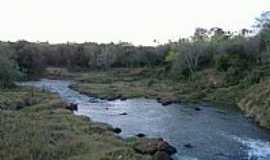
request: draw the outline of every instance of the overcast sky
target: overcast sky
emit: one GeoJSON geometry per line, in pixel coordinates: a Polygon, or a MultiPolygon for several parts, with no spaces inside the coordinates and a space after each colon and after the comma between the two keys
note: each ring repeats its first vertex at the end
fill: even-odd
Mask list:
{"type": "Polygon", "coordinates": [[[83,42],[87,41],[102,42],[106,43],[109,42],[127,41],[137,45],[152,45],[155,38],[162,43],[170,40],[176,40],[180,37],[186,37],[192,34],[196,27],[203,27],[207,28],[214,27],[221,27],[227,30],[237,30],[249,27],[254,23],[254,18],[259,15],[264,11],[270,10],[270,0],[0,0],[0,40],[5,40],[15,41],[21,39],[32,41],[48,41],[52,43],[57,43],[70,41],[73,42],[83,42]]]}

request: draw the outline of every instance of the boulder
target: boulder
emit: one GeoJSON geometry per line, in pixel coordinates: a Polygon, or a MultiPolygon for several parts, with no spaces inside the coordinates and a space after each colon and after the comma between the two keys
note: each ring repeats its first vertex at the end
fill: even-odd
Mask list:
{"type": "Polygon", "coordinates": [[[160,103],[164,106],[170,105],[174,103],[177,103],[177,101],[173,100],[162,100],[162,99],[158,102],[160,103]]]}
{"type": "Polygon", "coordinates": [[[77,104],[72,103],[68,105],[67,104],[66,109],[73,111],[77,111],[78,109],[78,104],[77,104]]]}
{"type": "Polygon", "coordinates": [[[167,143],[167,142],[162,139],[158,138],[153,138],[149,139],[143,138],[142,139],[138,139],[138,140],[133,146],[134,150],[139,153],[143,154],[147,154],[154,155],[156,152],[161,151],[162,151],[168,154],[168,155],[172,155],[172,154],[176,153],[176,149],[172,146],[167,143]]]}
{"type": "Polygon", "coordinates": [[[165,141],[160,141],[162,142],[158,143],[158,151],[164,151],[170,155],[171,155],[177,152],[176,148],[172,146],[167,142],[165,141]]]}

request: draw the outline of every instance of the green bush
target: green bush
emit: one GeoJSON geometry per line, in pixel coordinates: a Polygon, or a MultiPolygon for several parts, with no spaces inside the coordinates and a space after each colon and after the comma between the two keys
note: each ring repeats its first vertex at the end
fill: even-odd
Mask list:
{"type": "Polygon", "coordinates": [[[238,84],[246,75],[248,72],[249,68],[251,68],[252,63],[250,63],[248,58],[240,55],[238,54],[225,54],[216,59],[216,68],[218,71],[225,72],[225,82],[230,85],[238,84]]]}

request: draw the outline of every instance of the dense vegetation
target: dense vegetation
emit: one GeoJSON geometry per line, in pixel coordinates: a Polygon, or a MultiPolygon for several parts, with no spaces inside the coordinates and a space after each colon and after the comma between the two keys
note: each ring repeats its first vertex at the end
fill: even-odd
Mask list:
{"type": "Polygon", "coordinates": [[[241,80],[245,79],[252,83],[258,82],[262,75],[253,69],[257,66],[265,65],[270,63],[270,41],[269,12],[265,12],[257,20],[256,27],[258,31],[254,33],[244,28],[240,33],[234,33],[215,27],[209,30],[201,28],[197,28],[194,34],[191,38],[181,39],[177,42],[172,42],[154,47],[138,46],[133,46],[132,44],[121,42],[117,44],[112,43],[108,44],[86,43],[81,44],[73,43],[60,44],[38,43],[33,43],[25,41],[9,42],[0,42],[0,52],[1,56],[0,62],[2,67],[0,73],[2,87],[10,86],[7,82],[17,79],[18,70],[26,75],[35,76],[41,74],[47,66],[64,67],[75,70],[79,69],[90,70],[98,70],[96,69],[108,70],[112,68],[126,67],[130,68],[141,67],[165,67],[164,74],[174,79],[188,78],[192,78],[195,72],[208,68],[215,68],[217,71],[226,73],[226,80],[228,84],[237,84],[241,80]]]}

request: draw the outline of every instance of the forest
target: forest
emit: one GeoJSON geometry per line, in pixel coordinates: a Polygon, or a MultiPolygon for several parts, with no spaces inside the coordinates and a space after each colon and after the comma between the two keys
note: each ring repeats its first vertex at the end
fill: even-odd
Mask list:
{"type": "Polygon", "coordinates": [[[173,79],[185,78],[190,79],[194,73],[207,68],[215,68],[217,71],[226,73],[226,82],[235,84],[244,79],[252,83],[257,83],[262,76],[257,72],[256,67],[270,64],[270,12],[265,12],[256,21],[255,27],[256,31],[246,29],[236,32],[225,31],[221,28],[215,27],[208,30],[203,28],[197,28],[193,36],[189,38],[182,38],[177,41],[155,46],[135,46],[129,43],[124,42],[105,44],[99,44],[90,42],[82,43],[50,44],[47,42],[29,42],[22,40],[15,42],[0,42],[0,58],[1,68],[0,73],[1,87],[9,87],[13,81],[22,78],[41,75],[46,67],[64,67],[74,71],[109,70],[115,68],[135,68],[144,67],[148,68],[163,67],[165,75],[173,79]]]}

